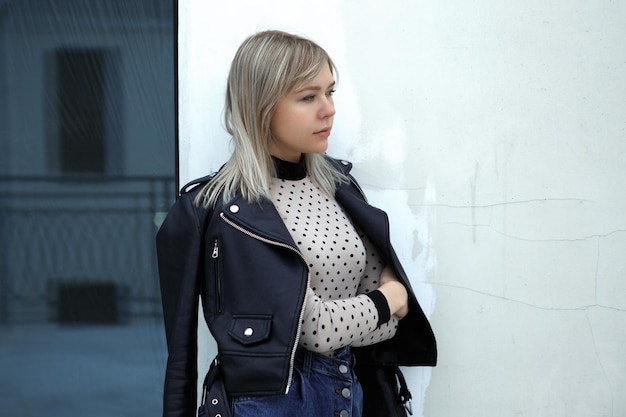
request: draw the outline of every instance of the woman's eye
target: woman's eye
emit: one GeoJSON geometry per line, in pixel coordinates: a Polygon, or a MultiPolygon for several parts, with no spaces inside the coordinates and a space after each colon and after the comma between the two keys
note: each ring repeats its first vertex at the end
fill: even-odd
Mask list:
{"type": "MultiPolygon", "coordinates": [[[[308,102],[312,102],[316,99],[316,95],[314,94],[310,94],[312,95],[308,95],[302,98],[302,101],[308,102]]],[[[326,92],[326,96],[330,97],[333,96],[336,90],[335,89],[331,89],[326,92]]]]}

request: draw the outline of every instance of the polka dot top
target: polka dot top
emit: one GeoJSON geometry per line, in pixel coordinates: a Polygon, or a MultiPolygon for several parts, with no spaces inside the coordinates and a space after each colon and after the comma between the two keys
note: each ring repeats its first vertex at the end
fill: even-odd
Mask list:
{"type": "Polygon", "coordinates": [[[377,290],[379,277],[384,264],[365,235],[357,231],[345,212],[334,199],[326,195],[305,176],[294,174],[293,169],[286,173],[285,166],[300,169],[304,164],[292,164],[279,161],[282,169],[277,170],[280,178],[274,178],[270,185],[271,199],[309,267],[310,281],[305,302],[305,307],[299,344],[309,350],[330,355],[342,347],[370,345],[394,337],[398,322],[395,316],[389,317],[388,306],[381,293],[377,290]],[[374,302],[383,297],[382,307],[388,310],[380,313],[381,303],[374,302]],[[382,317],[386,322],[380,323],[382,317]]]}

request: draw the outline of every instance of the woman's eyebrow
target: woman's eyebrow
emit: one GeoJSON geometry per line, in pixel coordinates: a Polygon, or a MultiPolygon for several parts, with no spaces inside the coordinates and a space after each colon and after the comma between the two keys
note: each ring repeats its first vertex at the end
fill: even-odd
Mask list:
{"type": "MultiPolygon", "coordinates": [[[[307,85],[295,91],[296,94],[301,93],[307,91],[318,91],[322,90],[322,87],[318,85],[307,85]]],[[[334,87],[337,81],[333,81],[328,87],[327,89],[330,89],[334,87]]]]}

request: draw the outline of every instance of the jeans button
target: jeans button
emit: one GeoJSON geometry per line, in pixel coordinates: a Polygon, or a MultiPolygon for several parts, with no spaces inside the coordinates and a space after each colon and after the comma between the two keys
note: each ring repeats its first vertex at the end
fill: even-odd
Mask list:
{"type": "Polygon", "coordinates": [[[342,396],[347,399],[348,398],[350,397],[351,393],[350,389],[348,388],[344,388],[341,392],[342,396]]]}
{"type": "Polygon", "coordinates": [[[347,373],[348,371],[348,367],[345,365],[340,365],[339,367],[339,371],[343,374],[347,373]]]}
{"type": "Polygon", "coordinates": [[[347,410],[342,410],[339,415],[341,416],[339,417],[349,417],[349,413],[350,414],[347,410]]]}

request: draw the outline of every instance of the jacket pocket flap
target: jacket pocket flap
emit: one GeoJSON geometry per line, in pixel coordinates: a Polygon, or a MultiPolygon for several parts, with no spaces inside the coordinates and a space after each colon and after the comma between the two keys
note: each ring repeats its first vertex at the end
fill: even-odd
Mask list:
{"type": "Polygon", "coordinates": [[[241,343],[247,345],[257,343],[265,340],[269,337],[272,317],[271,315],[234,315],[230,332],[229,330],[229,335],[241,343]]]}

